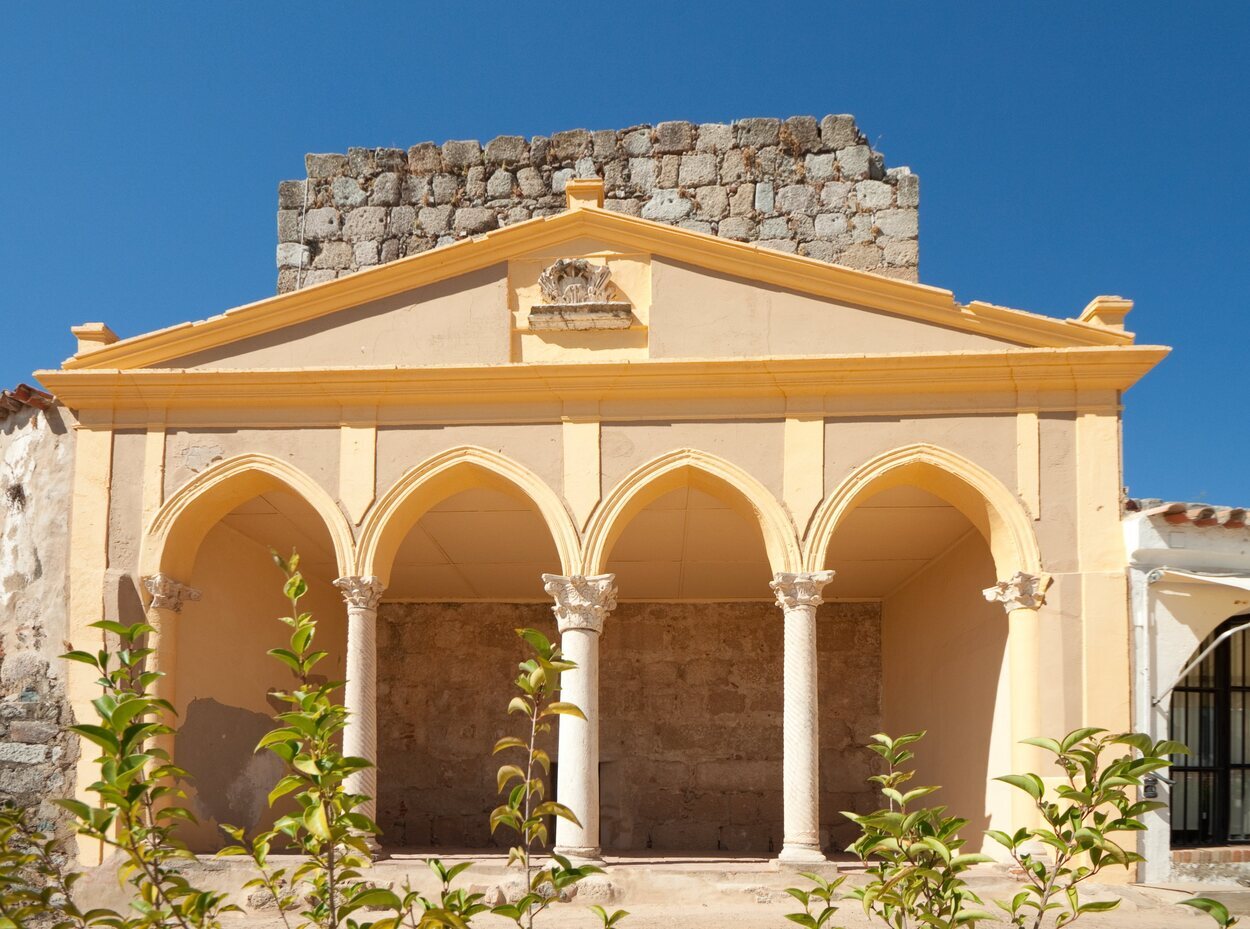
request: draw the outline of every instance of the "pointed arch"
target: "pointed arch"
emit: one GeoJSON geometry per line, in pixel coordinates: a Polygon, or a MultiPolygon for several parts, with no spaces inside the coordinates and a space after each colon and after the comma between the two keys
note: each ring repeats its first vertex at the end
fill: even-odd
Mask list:
{"type": "Polygon", "coordinates": [[[774,572],[798,570],[802,560],[800,547],[790,518],[768,489],[753,476],[722,458],[694,449],[685,448],[672,451],[641,466],[618,483],[592,515],[586,534],[582,573],[589,575],[603,573],[614,544],[635,515],[653,501],[682,485],[689,472],[703,475],[729,487],[734,493],[730,502],[739,504],[744,514],[759,525],[771,568],[774,572]]]}
{"type": "Polygon", "coordinates": [[[288,462],[259,453],[247,453],[216,463],[182,486],[167,499],[155,516],[144,537],[140,556],[141,574],[148,575],[163,572],[184,580],[190,577],[200,544],[211,527],[240,504],[261,494],[280,489],[294,493],[319,515],[332,541],[340,575],[351,574],[355,559],[355,548],[352,531],[345,516],[328,492],[304,472],[288,462]]]}
{"type": "Polygon", "coordinates": [[[380,499],[367,517],[361,531],[357,564],[361,575],[376,575],[387,584],[399,545],[424,513],[439,502],[464,490],[503,483],[520,492],[535,506],[548,528],[560,559],[563,573],[574,573],[579,562],[579,540],[571,516],[555,492],[538,476],[520,464],[496,452],[476,446],[461,446],[438,454],[406,472],[380,499]]]}
{"type": "Polygon", "coordinates": [[[819,507],[813,519],[805,555],[806,570],[821,570],[833,536],[847,515],[867,497],[895,486],[910,485],[927,490],[944,499],[966,516],[988,542],[999,578],[1010,578],[1017,570],[1034,575],[1042,572],[1040,550],[1029,518],[1020,502],[1012,492],[987,470],[960,455],[935,445],[917,443],[889,451],[867,462],[850,475],[819,507]]]}

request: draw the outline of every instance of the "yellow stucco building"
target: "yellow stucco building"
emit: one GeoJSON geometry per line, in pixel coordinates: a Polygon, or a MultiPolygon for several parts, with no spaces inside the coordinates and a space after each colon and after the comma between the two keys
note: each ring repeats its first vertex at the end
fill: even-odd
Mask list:
{"type": "MultiPolygon", "coordinates": [[[[580,662],[566,684],[590,722],[562,717],[556,752],[557,796],[582,816],[582,828],[560,822],[557,846],[589,857],[602,849],[719,850],[814,860],[843,845],[849,834],[838,811],[870,804],[862,744],[874,731],[930,730],[920,749],[921,779],[945,785],[944,801],[978,827],[1019,825],[1028,814],[993,776],[1041,764],[1018,739],[1087,725],[1130,726],[1130,632],[1121,517],[1121,395],[1167,353],[1124,330],[1128,301],[1101,296],[1066,321],[983,303],[957,304],[951,292],[604,210],[601,180],[569,181],[567,209],[193,322],[119,341],[101,324],[78,327],[78,354],[38,379],[77,417],[69,598],[70,639],[81,644],[98,615],[146,616],[159,631],[155,659],[184,724],[174,755],[195,777],[196,849],[214,848],[219,821],[262,822],[273,771],[250,751],[272,710],[267,692],[285,681],[265,649],[281,641],[281,595],[268,547],[300,549],[332,674],[347,678],[348,748],[378,762],[359,784],[375,796],[384,845],[482,847],[494,789],[486,754],[503,727],[518,625],[544,627],[580,662]]],[[[80,719],[95,693],[91,674],[72,667],[67,692],[80,719]]]]}

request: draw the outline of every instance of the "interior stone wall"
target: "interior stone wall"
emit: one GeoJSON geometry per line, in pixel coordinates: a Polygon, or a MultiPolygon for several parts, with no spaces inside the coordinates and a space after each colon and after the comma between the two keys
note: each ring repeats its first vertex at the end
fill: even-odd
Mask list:
{"type": "Polygon", "coordinates": [[[917,281],[919,181],[906,167],[886,168],[884,155],[872,149],[851,115],[751,118],[728,123],[663,122],[614,130],[571,129],[543,137],[499,136],[483,145],[476,140],[419,143],[408,148],[351,148],[347,152],[306,155],[307,178],[279,183],[277,291],[287,292],[531,218],[557,213],[565,209],[565,183],[572,177],[603,177],[606,209],[903,279],[917,281]]]}
{"type": "MultiPolygon", "coordinates": [[[[781,848],[782,618],[775,604],[762,603],[622,604],[610,615],[601,645],[601,816],[604,848],[767,853],[781,848]]],[[[385,846],[480,847],[508,844],[506,835],[491,841],[486,818],[496,802],[494,774],[500,760],[488,756],[495,739],[516,729],[505,713],[516,665],[525,652],[512,630],[528,625],[556,635],[551,609],[542,604],[382,604],[379,613],[379,817],[385,846]]],[[[873,770],[872,755],[858,747],[881,727],[880,610],[877,604],[825,604],[818,613],[822,722],[822,821],[825,841],[841,848],[849,837],[838,811],[867,809],[873,800],[864,780],[873,770]]]]}

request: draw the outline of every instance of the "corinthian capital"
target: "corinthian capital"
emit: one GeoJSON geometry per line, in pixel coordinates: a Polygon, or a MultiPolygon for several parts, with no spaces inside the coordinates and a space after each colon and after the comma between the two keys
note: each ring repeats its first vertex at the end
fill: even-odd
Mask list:
{"type": "Polygon", "coordinates": [[[199,601],[202,595],[199,590],[183,584],[162,572],[142,579],[145,588],[152,597],[150,607],[158,609],[169,610],[176,613],[181,611],[184,601],[199,601]]]}
{"type": "Polygon", "coordinates": [[[1018,609],[1039,609],[1045,602],[1046,591],[1054,579],[1049,574],[1033,575],[1018,571],[1013,577],[983,590],[983,594],[987,601],[1001,603],[1008,612],[1018,609]]]}
{"type": "Polygon", "coordinates": [[[376,610],[384,589],[383,585],[376,576],[345,576],[334,580],[334,585],[340,589],[345,600],[349,607],[363,608],[371,610],[376,610]]]}
{"type": "Polygon", "coordinates": [[[615,574],[591,576],[562,576],[543,573],[544,590],[556,600],[553,609],[560,633],[573,629],[585,629],[600,633],[607,615],[616,605],[615,574]]]}
{"type": "Polygon", "coordinates": [[[822,602],[821,593],[824,587],[831,581],[835,574],[831,569],[812,573],[797,573],[777,572],[769,586],[775,592],[778,604],[784,611],[802,607],[818,607],[822,602]]]}

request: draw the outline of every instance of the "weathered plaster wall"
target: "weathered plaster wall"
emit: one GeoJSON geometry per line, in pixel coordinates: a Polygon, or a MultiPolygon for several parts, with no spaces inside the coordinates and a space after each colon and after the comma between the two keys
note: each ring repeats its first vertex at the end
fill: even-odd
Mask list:
{"type": "MultiPolygon", "coordinates": [[[[929,733],[916,749],[916,784],[942,785],[936,801],[950,806],[952,814],[970,819],[969,834],[978,835],[990,825],[989,816],[1009,812],[1009,789],[988,779],[1011,771],[1010,703],[1006,651],[1008,620],[1001,604],[986,602],[979,592],[997,580],[987,544],[974,532],[941,557],[933,560],[909,582],[883,602],[884,725],[892,736],[923,729],[929,733]]],[[[997,819],[993,828],[1004,828],[1005,819],[997,819]]]]}
{"type": "MultiPolygon", "coordinates": [[[[774,604],[765,603],[623,604],[610,616],[601,646],[601,791],[604,846],[615,849],[726,850],[764,853],[781,842],[781,616],[774,604]]],[[[495,804],[493,741],[514,729],[505,714],[517,661],[525,654],[512,629],[529,624],[556,635],[549,607],[539,604],[388,604],[379,611],[380,819],[386,845],[490,846],[487,816],[495,804]]],[[[822,817],[837,844],[847,837],[836,811],[863,807],[870,799],[864,783],[875,757],[856,748],[880,727],[880,627],[878,606],[870,604],[829,604],[819,613],[822,717],[822,817]]]]}
{"type": "Polygon", "coordinates": [[[332,498],[337,498],[339,489],[340,437],[338,428],[265,427],[261,428],[239,428],[224,426],[206,426],[169,429],[165,449],[164,488],[165,499],[198,474],[217,462],[246,453],[262,453],[290,463],[321,485],[332,498]]]}
{"type": "Polygon", "coordinates": [[[51,801],[72,792],[72,770],[79,751],[75,742],[60,732],[73,721],[65,697],[64,663],[56,659],[65,649],[70,487],[73,471],[73,424],[70,412],[55,407],[45,412],[26,407],[0,421],[0,802],[11,801],[36,810],[36,820],[46,827],[66,821],[51,801]]]}
{"type": "Polygon", "coordinates": [[[675,121],[616,130],[570,130],[543,137],[500,136],[482,146],[477,140],[420,143],[408,149],[352,148],[345,154],[307,154],[307,180],[282,181],[278,188],[278,292],[287,292],[523,220],[556,213],[565,208],[565,184],[570,178],[603,176],[608,209],[908,280],[917,280],[919,179],[906,168],[885,169],[884,156],[872,150],[850,115],[830,115],[820,120],[810,117],[744,119],[730,124],[675,121]]]}

